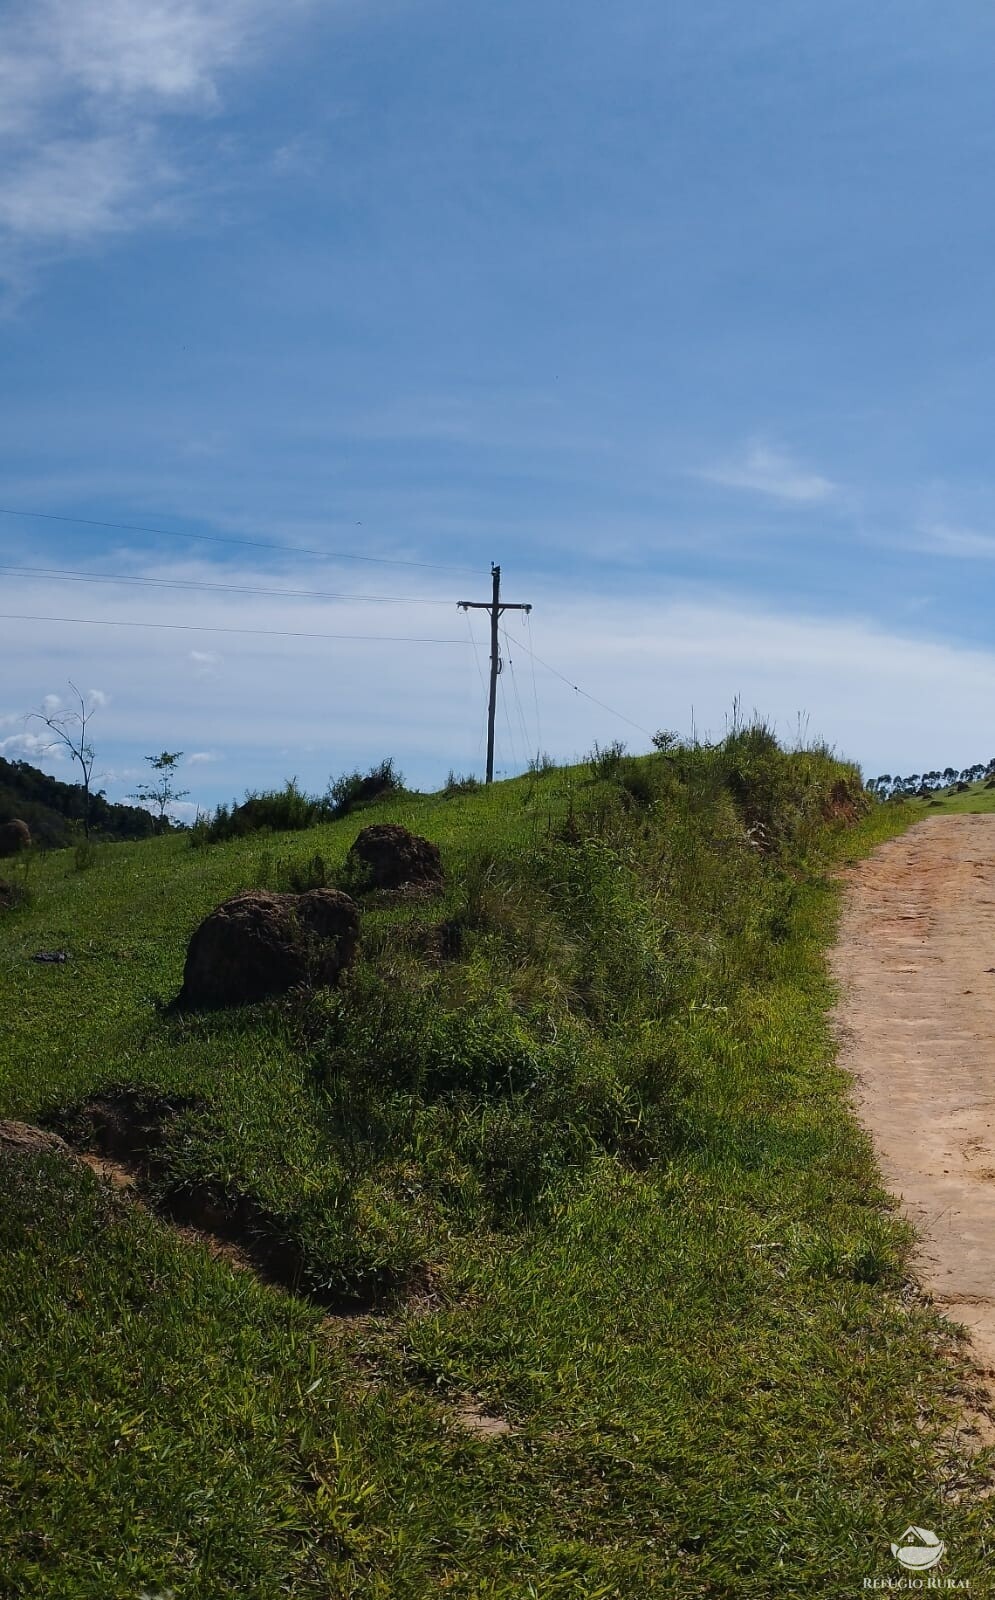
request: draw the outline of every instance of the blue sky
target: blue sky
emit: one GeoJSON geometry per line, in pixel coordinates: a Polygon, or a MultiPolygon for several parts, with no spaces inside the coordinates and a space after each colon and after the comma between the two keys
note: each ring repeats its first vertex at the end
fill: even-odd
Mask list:
{"type": "Polygon", "coordinates": [[[456,599],[487,597],[489,561],[501,561],[507,598],[535,604],[530,634],[515,617],[498,724],[498,770],[518,770],[537,745],[566,758],[617,735],[644,749],[655,727],[720,731],[736,695],[793,737],[799,718],[872,774],[988,758],[995,661],[990,635],[995,513],[991,428],[995,17],[982,4],[713,3],[397,0],[9,0],[0,25],[0,507],[256,542],[214,543],[3,514],[0,544],[1,575],[6,616],[182,623],[196,632],[30,621],[0,621],[0,751],[61,770],[24,714],[74,681],[103,697],[93,728],[105,788],[120,797],[140,778],[143,755],[167,747],[196,757],[184,780],[202,804],[295,774],[310,787],[392,751],[411,782],[428,787],[482,762],[484,630],[477,616],[477,659],[456,599]],[[166,582],[399,597],[373,602],[157,586],[166,582]],[[527,648],[638,726],[629,726],[530,661],[527,648]],[[157,579],[157,585],[71,581],[40,569],[157,579]],[[205,630],[380,635],[378,640],[281,638],[205,630]],[[335,551],[468,571],[339,560],[335,551]]]}

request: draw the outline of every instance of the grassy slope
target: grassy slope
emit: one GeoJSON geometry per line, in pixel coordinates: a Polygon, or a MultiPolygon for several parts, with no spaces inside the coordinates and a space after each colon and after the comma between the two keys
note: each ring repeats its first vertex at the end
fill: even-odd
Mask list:
{"type": "Polygon", "coordinates": [[[995,788],[990,789],[982,782],[970,785],[966,791],[959,793],[954,790],[942,790],[937,792],[931,800],[912,800],[903,802],[917,821],[921,817],[928,817],[962,813],[989,813],[995,811],[995,788]]]}
{"type": "MultiPolygon", "coordinates": [[[[111,1083],[142,1083],[198,1097],[200,1108],[179,1117],[162,1183],[247,1191],[292,1233],[311,1285],[360,1294],[393,1281],[399,1298],[376,1316],[337,1319],[230,1268],[81,1171],[41,1157],[0,1172],[5,1390],[0,1478],[0,1581],[17,1593],[106,1600],[169,1589],[178,1597],[553,1597],[842,1594],[892,1567],[887,1544],[912,1520],[941,1529],[963,1577],[983,1573],[980,1515],[938,1440],[951,1404],[934,1321],[901,1291],[905,1232],[887,1211],[831,1055],[823,950],[832,933],[838,895],[825,867],[905,825],[913,809],[882,807],[847,837],[804,820],[779,860],[747,848],[724,786],[704,757],[685,760],[678,780],[658,760],[634,808],[617,784],[557,772],[456,799],[418,798],[363,815],[397,818],[441,843],[450,879],[446,904],[369,910],[363,963],[346,995],[181,1020],[161,1011],[178,986],[188,932],[218,899],[316,851],[338,863],[359,826],[353,818],[306,834],[190,850],[181,838],[110,847],[85,874],[63,853],[34,865],[34,904],[0,922],[1,1114],[34,1119],[111,1083]],[[510,1418],[517,1431],[497,1441],[468,1436],[454,1422],[455,1402],[469,1397],[510,1418]],[[420,930],[448,918],[465,929],[460,961],[428,960],[420,930]],[[72,963],[46,968],[25,957],[52,946],[72,949],[72,963]],[[569,811],[574,844],[555,841],[569,811]]],[[[812,796],[838,774],[820,757],[793,757],[780,781],[812,796]]]]}

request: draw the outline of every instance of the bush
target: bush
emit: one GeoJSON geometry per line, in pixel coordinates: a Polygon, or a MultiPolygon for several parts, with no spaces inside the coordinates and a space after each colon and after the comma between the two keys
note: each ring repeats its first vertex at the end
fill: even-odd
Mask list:
{"type": "Polygon", "coordinates": [[[77,839],[73,852],[74,869],[78,874],[91,869],[98,861],[98,846],[92,839],[84,836],[77,839]]]}
{"type": "Polygon", "coordinates": [[[248,791],[242,804],[233,802],[231,807],[220,804],[210,819],[197,818],[190,830],[190,844],[195,847],[234,838],[240,838],[257,831],[299,831],[329,819],[332,813],[329,803],[325,799],[308,795],[299,788],[296,779],[292,779],[280,790],[257,792],[248,791]]]}
{"type": "Polygon", "coordinates": [[[331,874],[322,856],[317,852],[314,856],[302,861],[283,860],[277,863],[275,874],[275,886],[278,892],[303,893],[316,889],[329,887],[331,880],[331,874]]]}
{"type": "Polygon", "coordinates": [[[394,768],[393,758],[388,757],[365,774],[355,771],[329,781],[326,801],[330,815],[337,819],[345,816],[358,808],[389,796],[403,794],[403,775],[394,768]]]}
{"type": "Polygon", "coordinates": [[[626,757],[619,764],[616,776],[620,788],[639,809],[648,810],[658,796],[658,786],[652,765],[632,757],[626,757]]]}
{"type": "Polygon", "coordinates": [[[479,790],[482,786],[480,780],[472,774],[458,775],[450,768],[443,791],[445,797],[450,797],[479,790]]]}
{"type": "Polygon", "coordinates": [[[535,756],[530,758],[528,765],[528,772],[534,776],[542,776],[551,771],[556,769],[557,763],[549,754],[543,751],[538,751],[535,756]]]}
{"type": "Polygon", "coordinates": [[[592,750],[586,758],[593,780],[611,780],[616,776],[626,749],[624,742],[617,740],[604,747],[595,742],[592,750]]]}

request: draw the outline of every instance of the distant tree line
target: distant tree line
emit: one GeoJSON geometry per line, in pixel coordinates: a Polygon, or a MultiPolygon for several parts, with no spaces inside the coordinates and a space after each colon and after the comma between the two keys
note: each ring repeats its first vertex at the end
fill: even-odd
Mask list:
{"type": "Polygon", "coordinates": [[[118,804],[107,801],[101,790],[87,796],[80,783],[66,783],[51,777],[28,763],[0,758],[0,823],[19,818],[27,823],[36,842],[56,849],[69,844],[88,816],[91,832],[99,838],[120,840],[144,838],[169,828],[169,818],[161,820],[144,807],[118,804]]]}
{"type": "Polygon", "coordinates": [[[955,787],[959,783],[970,784],[995,777],[995,756],[986,763],[977,763],[959,770],[949,766],[941,771],[936,769],[922,773],[913,773],[907,776],[885,774],[867,781],[866,788],[880,799],[911,797],[924,797],[945,788],[955,787]]]}

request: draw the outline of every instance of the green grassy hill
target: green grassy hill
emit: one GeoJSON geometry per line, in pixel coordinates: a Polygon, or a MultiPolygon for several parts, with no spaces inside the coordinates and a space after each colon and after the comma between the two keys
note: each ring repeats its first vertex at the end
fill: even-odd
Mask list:
{"type": "Polygon", "coordinates": [[[904,1284],[907,1232],[887,1208],[832,1057],[824,950],[834,931],[837,862],[905,825],[916,808],[879,805],[866,817],[857,774],[822,751],[786,754],[756,728],[722,745],[533,775],[475,793],[407,798],[295,835],[258,835],[195,849],[179,834],[101,850],[85,872],[63,851],[32,862],[28,906],[0,913],[0,1114],[60,1126],[79,1146],[98,1141],[102,1106],[128,1107],[144,1206],[86,1169],[49,1154],[0,1162],[0,1291],[4,1378],[0,1464],[0,1592],[88,1600],[172,1593],[177,1600],[480,1597],[591,1600],[607,1597],[846,1594],[892,1567],[888,1545],[912,1520],[942,1529],[962,1576],[980,1575],[981,1516],[966,1488],[983,1479],[945,1444],[956,1401],[940,1325],[904,1284]],[[361,957],[343,988],[208,1014],[173,1012],[188,936],[207,911],[238,888],[334,879],[361,824],[396,819],[440,844],[448,883],[442,898],[364,899],[361,957]],[[237,1237],[263,1271],[177,1226],[191,1221],[237,1237]],[[39,950],[69,952],[63,964],[33,962],[39,950]]]}

